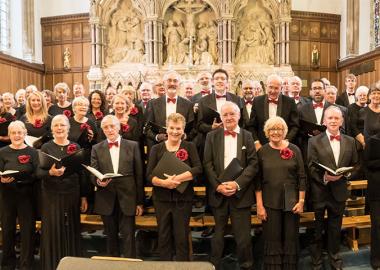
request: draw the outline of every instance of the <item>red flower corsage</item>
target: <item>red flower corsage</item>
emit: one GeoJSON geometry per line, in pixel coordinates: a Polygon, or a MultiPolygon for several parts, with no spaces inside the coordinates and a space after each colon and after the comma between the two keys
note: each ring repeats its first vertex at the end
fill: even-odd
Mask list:
{"type": "Polygon", "coordinates": [[[70,110],[64,110],[63,113],[66,117],[70,118],[72,114],[70,110]]]}
{"type": "Polygon", "coordinates": [[[8,120],[5,118],[0,117],[0,123],[4,123],[8,120]]]}
{"type": "Polygon", "coordinates": [[[130,110],[130,113],[131,115],[135,115],[139,112],[138,108],[134,106],[134,108],[133,106],[130,110]]]}
{"type": "Polygon", "coordinates": [[[188,158],[188,152],[184,149],[179,149],[176,153],[176,157],[182,161],[186,161],[188,158]]]}
{"type": "Polygon", "coordinates": [[[87,131],[92,130],[91,126],[87,123],[82,123],[80,126],[80,130],[83,131],[87,129],[87,131]]]}
{"type": "Polygon", "coordinates": [[[283,148],[285,149],[280,150],[280,157],[285,160],[289,160],[289,159],[293,158],[294,154],[294,153],[291,149],[287,148],[283,148]]]}
{"type": "Polygon", "coordinates": [[[29,162],[31,157],[29,156],[31,155],[22,155],[18,156],[18,159],[19,163],[24,164],[28,163],[29,162]]]}
{"type": "Polygon", "coordinates": [[[40,119],[36,119],[34,123],[34,127],[37,128],[41,128],[43,123],[42,124],[42,120],[40,119]]]}
{"type": "Polygon", "coordinates": [[[103,119],[104,115],[101,111],[99,111],[95,113],[95,116],[96,120],[100,120],[103,119]]]}
{"type": "Polygon", "coordinates": [[[12,121],[18,120],[17,119],[16,115],[13,115],[12,117],[12,121]]]}
{"type": "Polygon", "coordinates": [[[67,151],[66,150],[67,154],[70,154],[68,155],[72,154],[77,151],[77,147],[76,144],[70,144],[69,146],[68,144],[67,151]]]}
{"type": "Polygon", "coordinates": [[[121,126],[122,132],[126,133],[130,130],[130,126],[127,124],[121,124],[121,126]]]}

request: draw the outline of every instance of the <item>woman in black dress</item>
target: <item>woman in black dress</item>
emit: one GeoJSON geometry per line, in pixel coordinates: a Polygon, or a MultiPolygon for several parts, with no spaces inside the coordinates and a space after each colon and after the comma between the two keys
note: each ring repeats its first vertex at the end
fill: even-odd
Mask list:
{"type": "Polygon", "coordinates": [[[273,117],[266,121],[264,128],[265,135],[269,139],[269,143],[263,146],[258,152],[258,156],[260,168],[260,175],[258,179],[256,189],[257,215],[263,222],[264,254],[264,269],[297,269],[298,261],[299,214],[303,212],[306,180],[303,161],[300,149],[295,145],[290,143],[285,139],[288,129],[284,120],[280,117],[273,117]]]}
{"type": "Polygon", "coordinates": [[[9,126],[9,136],[12,144],[0,149],[0,171],[13,170],[23,172],[20,174],[5,175],[1,177],[0,192],[1,192],[0,201],[2,208],[1,222],[2,226],[2,253],[1,269],[16,269],[16,261],[15,242],[17,220],[20,225],[21,241],[20,260],[19,269],[32,269],[34,254],[35,213],[33,206],[33,188],[34,174],[38,165],[38,160],[37,151],[24,143],[24,139],[27,132],[24,124],[20,121],[14,121],[9,126]]]}
{"type": "Polygon", "coordinates": [[[365,147],[364,154],[364,163],[366,177],[368,181],[367,196],[366,200],[368,200],[371,220],[371,266],[375,269],[380,269],[380,159],[372,158],[371,150],[377,152],[368,141],[372,137],[380,140],[380,80],[376,85],[371,87],[369,94],[370,104],[366,107],[360,110],[359,117],[364,123],[363,131],[360,135],[364,137],[364,143],[365,147]]]}
{"type": "Polygon", "coordinates": [[[62,82],[61,83],[57,83],[54,88],[54,95],[55,93],[57,99],[57,103],[53,105],[49,108],[48,113],[52,116],[54,116],[59,114],[63,114],[67,117],[70,118],[73,114],[71,103],[68,100],[68,96],[70,92],[70,89],[66,83],[62,82]]]}
{"type": "Polygon", "coordinates": [[[2,97],[0,94],[0,148],[1,148],[10,144],[10,142],[8,134],[8,127],[10,123],[10,122],[14,120],[14,117],[9,113],[5,110],[3,103],[2,97]]]}
{"type": "Polygon", "coordinates": [[[107,113],[108,109],[107,108],[107,103],[105,97],[105,95],[99,90],[95,90],[90,93],[88,100],[89,100],[89,111],[87,117],[96,123],[98,130],[101,128],[101,122],[103,118],[107,113]]]}
{"type": "MultiPolygon", "coordinates": [[[[70,168],[61,167],[57,168],[54,163],[51,169],[39,167],[37,175],[42,179],[42,222],[41,253],[41,266],[43,270],[51,270],[56,269],[60,259],[66,256],[80,256],[80,210],[84,213],[87,209],[87,201],[86,197],[81,196],[81,172],[64,173],[70,168]]],[[[58,158],[62,158],[76,152],[81,147],[77,144],[68,140],[70,125],[68,118],[63,115],[57,115],[52,119],[51,128],[54,139],[42,146],[41,151],[58,158]]]]}
{"type": "Polygon", "coordinates": [[[50,109],[51,106],[56,103],[55,93],[50,90],[45,89],[45,90],[42,91],[42,93],[46,102],[47,109],[50,109]]]}
{"type": "Polygon", "coordinates": [[[4,109],[5,107],[6,112],[10,113],[15,118],[16,118],[16,114],[15,103],[14,95],[13,94],[9,92],[6,92],[2,94],[4,109]]]}
{"type": "Polygon", "coordinates": [[[167,117],[167,129],[168,137],[167,141],[159,143],[152,148],[150,154],[147,169],[147,179],[153,186],[153,200],[157,218],[158,226],[158,247],[161,260],[172,260],[174,254],[177,261],[189,261],[189,243],[188,239],[190,218],[192,206],[193,194],[193,179],[202,173],[202,167],[195,145],[191,142],[182,140],[184,135],[185,119],[181,114],[173,113],[167,117]],[[191,167],[190,171],[185,172],[179,175],[168,176],[167,179],[161,179],[152,173],[157,164],[165,152],[172,152],[181,160],[191,167]],[[187,187],[183,193],[178,192],[176,188],[179,184],[186,181],[190,181],[187,187]],[[171,247],[174,242],[175,248],[171,247]]]}

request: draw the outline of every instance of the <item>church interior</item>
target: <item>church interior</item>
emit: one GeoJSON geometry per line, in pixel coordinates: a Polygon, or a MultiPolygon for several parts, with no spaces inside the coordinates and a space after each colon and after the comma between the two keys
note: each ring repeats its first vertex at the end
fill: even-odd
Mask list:
{"type": "MultiPolygon", "coordinates": [[[[244,98],[244,85],[255,80],[265,93],[268,78],[274,74],[290,84],[292,77],[297,76],[300,80],[300,97],[310,97],[316,79],[325,78],[331,86],[335,86],[335,96],[339,96],[346,91],[347,79],[353,76],[357,87],[366,87],[380,90],[380,0],[152,0],[0,0],[0,94],[10,93],[16,97],[19,90],[34,84],[38,91],[49,90],[55,92],[58,83],[65,83],[69,88],[67,100],[72,101],[76,96],[74,91],[75,85],[81,85],[86,98],[94,91],[105,93],[111,88],[117,93],[132,91],[132,99],[143,100],[141,90],[146,83],[153,85],[164,81],[168,73],[175,72],[183,79],[177,96],[187,97],[187,85],[191,85],[190,98],[203,91],[199,81],[200,75],[222,69],[228,73],[226,91],[244,98]]],[[[340,250],[345,270],[380,269],[380,257],[377,262],[371,255],[373,236],[367,198],[367,177],[363,176],[348,183],[347,188],[350,195],[346,201],[340,237],[340,250]]],[[[190,221],[190,260],[194,262],[209,262],[215,221],[207,203],[208,195],[205,186],[195,186],[190,221]]],[[[106,247],[107,234],[100,216],[93,213],[85,213],[80,216],[81,234],[81,257],[100,256],[99,265],[94,264],[91,269],[106,269],[101,266],[104,259],[110,260],[109,269],[121,269],[123,261],[113,261],[106,247]]],[[[136,240],[137,258],[145,261],[159,261],[157,222],[152,201],[152,187],[145,186],[145,214],[136,218],[136,240]]],[[[240,258],[235,252],[239,249],[230,230],[226,231],[222,263],[217,269],[290,269],[297,268],[262,268],[265,260],[263,239],[262,220],[257,217],[255,203],[252,207],[252,249],[254,264],[249,268],[239,265],[240,258]]],[[[313,241],[314,213],[309,209],[300,215],[298,269],[344,269],[330,264],[326,246],[323,251],[323,262],[320,268],[311,268],[310,246],[313,241]]],[[[33,269],[42,269],[51,270],[40,262],[41,221],[37,218],[33,269]]],[[[16,257],[20,257],[20,232],[19,225],[16,234],[16,257]]],[[[0,258],[5,257],[3,235],[0,240],[0,258]]],[[[380,245],[380,221],[377,221],[377,246],[380,245]]],[[[32,269],[15,266],[6,267],[3,263],[1,269],[32,269]]],[[[178,264],[172,269],[193,269],[178,264]]],[[[161,96],[154,85],[152,96],[161,96]]],[[[0,101],[2,107],[6,100],[4,95],[0,101]]],[[[364,144],[356,136],[357,145],[364,144]]],[[[147,152],[147,146],[142,145],[141,150],[147,152]]],[[[87,262],[77,262],[83,268],[87,262]]],[[[0,159],[0,173],[4,169],[0,159]]],[[[157,267],[149,264],[144,269],[157,267]]],[[[160,265],[165,269],[170,266],[160,265]]]]}

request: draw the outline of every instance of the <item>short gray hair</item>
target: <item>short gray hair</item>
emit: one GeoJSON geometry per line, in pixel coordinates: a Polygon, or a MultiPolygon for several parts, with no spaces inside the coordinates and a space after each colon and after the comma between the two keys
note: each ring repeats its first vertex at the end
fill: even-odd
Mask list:
{"type": "Polygon", "coordinates": [[[285,121],[282,117],[276,116],[275,117],[269,118],[265,123],[264,128],[264,132],[266,137],[269,138],[269,130],[276,126],[282,126],[282,127],[284,130],[283,136],[285,138],[288,132],[288,127],[285,121]]]}
{"type": "Polygon", "coordinates": [[[116,126],[120,127],[120,122],[118,118],[114,115],[107,115],[102,119],[101,124],[101,128],[103,128],[105,124],[105,122],[109,121],[113,121],[111,122],[116,126]]]}
{"type": "Polygon", "coordinates": [[[224,108],[229,106],[233,107],[234,111],[240,114],[240,109],[236,103],[230,101],[226,101],[221,107],[221,112],[222,112],[224,108]]]}
{"type": "Polygon", "coordinates": [[[20,121],[21,120],[18,120],[11,122],[8,127],[8,135],[10,135],[10,134],[11,129],[18,127],[22,128],[22,131],[23,129],[25,135],[27,134],[27,130],[25,126],[24,122],[20,121]]]}

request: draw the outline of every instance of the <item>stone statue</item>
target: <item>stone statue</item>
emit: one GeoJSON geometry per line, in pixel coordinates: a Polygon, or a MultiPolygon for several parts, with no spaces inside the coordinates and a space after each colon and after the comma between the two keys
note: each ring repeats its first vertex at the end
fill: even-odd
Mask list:
{"type": "Polygon", "coordinates": [[[64,70],[70,70],[71,68],[71,53],[68,47],[66,47],[63,54],[63,64],[64,70]]]}
{"type": "Polygon", "coordinates": [[[207,31],[208,41],[208,51],[212,59],[212,62],[209,64],[213,64],[217,63],[218,55],[217,42],[218,38],[217,27],[215,26],[213,21],[210,21],[208,25],[207,31]]]}
{"type": "Polygon", "coordinates": [[[176,64],[177,62],[178,50],[178,46],[181,41],[181,37],[179,32],[177,28],[172,20],[168,20],[168,25],[165,32],[165,36],[166,40],[165,44],[167,49],[167,54],[166,63],[172,64],[176,64]]]}
{"type": "Polygon", "coordinates": [[[204,10],[207,6],[206,4],[200,3],[194,3],[193,4],[194,0],[184,0],[184,2],[180,3],[175,6],[174,7],[175,10],[186,15],[186,33],[187,37],[190,37],[195,36],[195,24],[194,20],[195,16],[196,15],[204,10]]]}
{"type": "Polygon", "coordinates": [[[317,47],[314,43],[313,48],[311,55],[311,61],[313,66],[319,66],[319,52],[317,47]]]}

